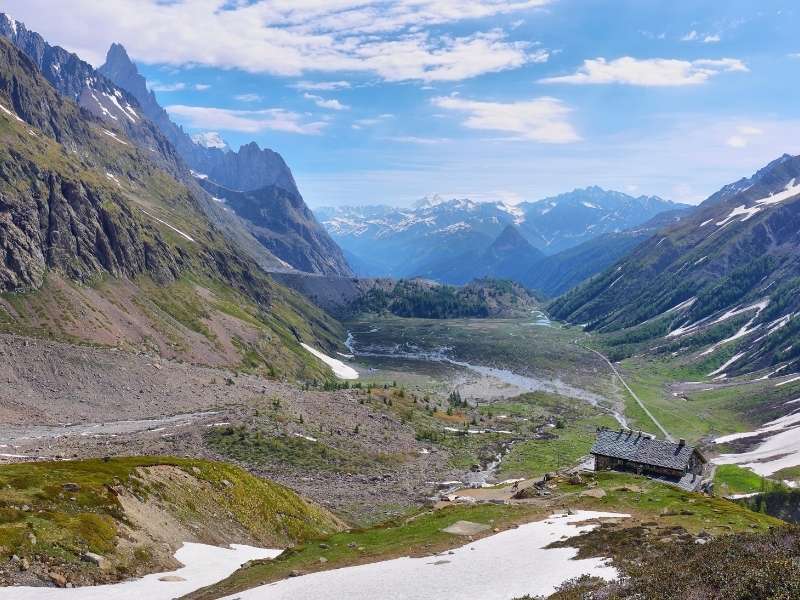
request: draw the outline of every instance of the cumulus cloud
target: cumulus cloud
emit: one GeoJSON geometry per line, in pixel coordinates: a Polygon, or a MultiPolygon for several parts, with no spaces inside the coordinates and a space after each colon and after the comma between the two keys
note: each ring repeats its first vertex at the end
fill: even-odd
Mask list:
{"type": "Polygon", "coordinates": [[[543,97],[527,101],[521,101],[508,103],[479,101],[463,99],[457,96],[436,97],[432,101],[436,107],[467,114],[466,118],[463,122],[464,126],[471,129],[497,131],[507,133],[518,139],[557,144],[579,141],[580,137],[568,119],[571,109],[555,98],[543,97]]]}
{"type": "Polygon", "coordinates": [[[732,58],[714,59],[705,59],[690,61],[671,59],[642,59],[627,56],[609,61],[603,58],[585,60],[582,66],[574,74],[541,79],[543,83],[587,84],[607,84],[614,83],[641,86],[680,86],[701,84],[722,73],[729,72],[747,72],[748,68],[741,60],[732,58]]]}
{"type": "Polygon", "coordinates": [[[193,129],[234,131],[250,133],[256,133],[269,130],[306,135],[319,135],[328,123],[322,121],[308,121],[304,116],[294,112],[278,108],[273,108],[257,110],[235,110],[223,108],[180,105],[172,105],[165,108],[167,112],[193,129]]]}
{"type": "Polygon", "coordinates": [[[351,107],[341,103],[338,99],[328,99],[309,93],[304,93],[303,96],[305,99],[313,101],[318,107],[326,109],[339,111],[343,110],[347,110],[351,107]]]}
{"type": "Polygon", "coordinates": [[[80,53],[97,65],[112,41],[122,41],[135,59],[146,63],[179,66],[195,64],[295,77],[307,72],[367,72],[386,80],[454,81],[548,59],[548,52],[527,41],[512,41],[503,31],[471,32],[452,36],[441,33],[437,26],[528,11],[547,5],[553,0],[306,0],[291,2],[284,0],[209,0],[177,1],[151,0],[78,0],[56,3],[46,0],[4,0],[4,8],[53,41],[80,53]]]}

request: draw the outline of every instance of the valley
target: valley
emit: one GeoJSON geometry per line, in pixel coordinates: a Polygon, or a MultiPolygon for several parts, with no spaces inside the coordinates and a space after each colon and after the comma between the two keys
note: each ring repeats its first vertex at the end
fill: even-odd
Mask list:
{"type": "MultiPolygon", "coordinates": [[[[609,21],[591,41],[605,52],[575,65],[575,48],[530,26],[558,14],[565,0],[522,2],[349,2],[290,7],[271,0],[205,3],[169,2],[113,0],[30,12],[28,2],[8,0],[48,36],[0,11],[0,600],[134,599],[177,600],[377,599],[554,600],[789,600],[800,595],[800,155],[782,154],[795,125],[733,116],[746,102],[735,82],[764,71],[763,62],[728,57],[729,42],[749,21],[724,14],[707,33],[681,33],[679,58],[636,58],[630,53],[650,45],[669,47],[679,28],[665,21],[663,34],[636,26],[635,45],[609,21]],[[668,131],[670,119],[697,113],[715,79],[729,80],[730,123],[668,131]],[[422,184],[451,190],[413,201],[422,184]],[[612,83],[615,95],[578,92],[612,83]]],[[[581,32],[579,10],[569,20],[581,32]]]]}

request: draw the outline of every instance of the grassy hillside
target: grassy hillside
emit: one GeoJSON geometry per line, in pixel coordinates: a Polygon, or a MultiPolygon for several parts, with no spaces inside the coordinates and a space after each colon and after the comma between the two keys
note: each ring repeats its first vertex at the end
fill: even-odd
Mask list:
{"type": "Polygon", "coordinates": [[[135,457],[100,460],[26,463],[0,466],[0,557],[7,559],[13,555],[25,562],[30,572],[43,580],[49,580],[48,573],[55,572],[76,583],[93,583],[161,569],[172,564],[171,553],[186,540],[215,544],[249,543],[266,547],[279,547],[338,531],[343,525],[326,511],[307,502],[287,488],[255,477],[240,469],[223,463],[166,457],[135,457]],[[102,557],[102,568],[85,560],[88,551],[102,557]]]}
{"type": "MultiPolygon", "coordinates": [[[[566,508],[630,513],[631,517],[614,526],[602,528],[604,536],[611,532],[618,539],[614,547],[591,548],[595,555],[642,558],[642,546],[619,543],[619,538],[642,539],[645,531],[649,542],[660,545],[673,541],[678,534],[694,541],[696,535],[724,535],[730,532],[764,531],[783,522],[768,516],[753,512],[732,502],[690,493],[634,475],[611,473],[597,473],[588,481],[574,485],[564,478],[556,479],[551,498],[516,504],[453,505],[435,510],[427,510],[376,527],[339,533],[298,547],[271,561],[259,561],[243,568],[224,581],[186,597],[192,600],[210,600],[223,597],[268,582],[283,579],[293,571],[308,573],[403,556],[417,556],[441,552],[464,544],[467,540],[441,531],[456,521],[463,520],[487,524],[496,530],[508,529],[523,523],[538,520],[566,508]],[[605,491],[605,497],[599,498],[579,495],[589,487],[605,491]]],[[[585,538],[585,543],[589,546],[594,538],[585,538]]],[[[570,544],[574,547],[576,538],[570,538],[570,544]]]]}

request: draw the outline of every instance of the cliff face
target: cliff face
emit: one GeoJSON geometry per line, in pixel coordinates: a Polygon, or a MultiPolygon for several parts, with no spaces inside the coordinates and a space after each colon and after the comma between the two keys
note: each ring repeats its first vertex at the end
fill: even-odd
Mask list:
{"type": "Polygon", "coordinates": [[[145,115],[156,125],[198,177],[198,181],[215,196],[229,198],[228,208],[244,221],[245,226],[266,249],[290,266],[298,270],[321,274],[348,276],[352,273],[342,252],[304,203],[290,169],[282,157],[271,149],[261,148],[254,142],[243,145],[238,151],[196,143],[180,126],[172,122],[127,54],[123,46],[114,43],[108,52],[105,64],[98,71],[135,98],[145,115]]]}
{"type": "Polygon", "coordinates": [[[0,291],[29,289],[41,287],[46,269],[57,269],[71,279],[84,282],[103,272],[118,276],[133,276],[146,272],[159,282],[171,282],[179,275],[183,261],[180,255],[173,255],[160,236],[145,231],[128,206],[116,202],[99,189],[93,189],[81,182],[69,181],[51,171],[36,171],[25,164],[12,165],[3,155],[3,190],[0,194],[0,268],[0,291]],[[16,178],[22,175],[30,184],[30,188],[13,193],[7,188],[11,181],[5,178],[10,174],[16,178]]]}
{"type": "Polygon", "coordinates": [[[247,192],[236,191],[217,184],[208,179],[199,179],[199,183],[217,200],[221,201],[243,219],[252,235],[272,253],[302,272],[341,275],[350,275],[349,269],[341,250],[320,225],[299,195],[275,184],[247,192]]]}

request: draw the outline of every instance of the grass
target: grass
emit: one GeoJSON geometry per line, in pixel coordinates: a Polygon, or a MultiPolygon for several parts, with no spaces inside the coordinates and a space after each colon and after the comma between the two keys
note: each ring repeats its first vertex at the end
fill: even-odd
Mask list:
{"type": "Polygon", "coordinates": [[[725,496],[737,494],[743,494],[757,492],[763,492],[776,487],[783,487],[779,483],[758,475],[751,470],[737,465],[719,465],[716,469],[714,477],[714,489],[716,494],[725,496]]]}
{"type": "Polygon", "coordinates": [[[267,582],[276,581],[288,577],[292,571],[310,572],[378,561],[400,556],[425,554],[442,551],[465,543],[465,538],[446,533],[441,530],[460,520],[467,520],[502,528],[518,523],[529,521],[545,515],[541,508],[526,506],[510,506],[483,504],[475,507],[456,506],[416,514],[404,520],[394,521],[370,528],[340,533],[291,549],[275,559],[240,569],[229,578],[210,587],[188,595],[185,600],[206,600],[236,593],[267,582]],[[322,564],[319,558],[323,558],[328,561],[322,564]]]}
{"type": "MultiPolygon", "coordinates": [[[[765,382],[755,382],[734,386],[689,392],[675,397],[668,388],[671,383],[703,380],[703,374],[690,367],[682,366],[674,361],[636,358],[623,361],[621,371],[629,384],[652,413],[674,437],[682,437],[693,442],[723,434],[749,430],[772,417],[769,411],[761,407],[777,405],[775,401],[786,394],[783,390],[765,382]]],[[[653,423],[627,394],[625,413],[633,428],[656,433],[653,423]]]]}
{"type": "MultiPolygon", "coordinates": [[[[602,498],[578,497],[570,502],[571,506],[592,510],[628,513],[646,520],[655,519],[663,525],[681,526],[691,533],[705,531],[716,534],[722,534],[738,531],[766,530],[770,527],[782,525],[782,521],[764,514],[756,513],[736,503],[724,499],[687,492],[676,487],[626,473],[598,472],[592,478],[598,487],[602,488],[607,494],[602,498]]],[[[579,494],[586,488],[563,481],[558,484],[559,492],[579,494]]]]}
{"type": "Polygon", "coordinates": [[[612,427],[618,425],[611,416],[601,415],[593,417],[585,417],[569,422],[562,428],[555,428],[551,430],[555,438],[530,440],[515,444],[502,462],[498,475],[502,478],[514,478],[519,477],[532,478],[576,464],[583,457],[587,455],[595,439],[597,428],[601,426],[612,427]]]}
{"type": "Polygon", "coordinates": [[[206,434],[205,439],[208,446],[223,456],[246,464],[262,467],[272,464],[291,465],[299,468],[342,473],[357,471],[377,464],[390,465],[398,463],[402,458],[394,455],[377,453],[373,455],[368,455],[361,451],[345,451],[299,437],[271,436],[257,428],[237,427],[230,426],[214,428],[206,434]]]}
{"type": "Polygon", "coordinates": [[[466,539],[441,532],[444,528],[459,520],[483,523],[501,530],[517,524],[537,520],[566,508],[628,513],[642,521],[657,522],[665,527],[680,526],[693,533],[704,531],[719,534],[742,531],[764,531],[783,522],[766,515],[753,512],[733,502],[699,495],[633,475],[609,472],[593,474],[594,484],[607,492],[604,498],[580,497],[586,485],[573,485],[561,480],[551,499],[536,503],[508,505],[487,504],[449,506],[440,510],[426,511],[369,528],[340,533],[303,544],[286,552],[274,560],[256,563],[239,570],[226,580],[187,596],[187,600],[211,600],[288,577],[292,571],[313,572],[384,560],[400,556],[424,555],[463,545],[466,539]]]}
{"type": "Polygon", "coordinates": [[[287,488],[255,477],[234,466],[210,461],[161,457],[131,457],[103,460],[21,463],[0,466],[0,556],[7,558],[14,554],[20,556],[43,555],[75,563],[83,552],[90,551],[105,555],[113,553],[119,539],[121,525],[128,521],[116,490],[123,488],[144,501],[152,494],[167,500],[185,523],[202,522],[202,516],[197,511],[197,491],[203,489],[203,501],[226,513],[258,539],[275,543],[290,543],[335,530],[338,526],[328,513],[307,503],[287,488]],[[170,465],[185,471],[200,483],[194,491],[150,486],[140,470],[159,465],[170,465]]]}

